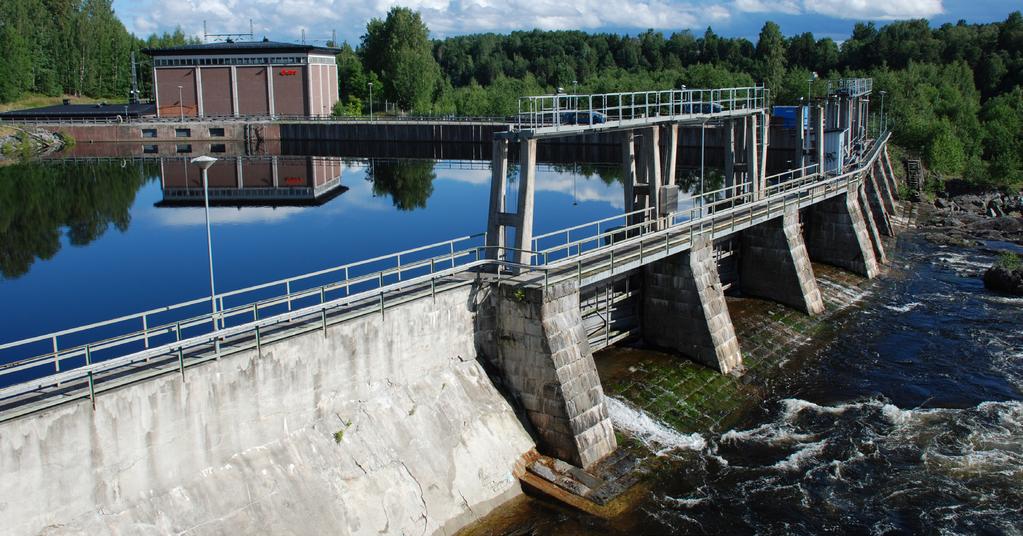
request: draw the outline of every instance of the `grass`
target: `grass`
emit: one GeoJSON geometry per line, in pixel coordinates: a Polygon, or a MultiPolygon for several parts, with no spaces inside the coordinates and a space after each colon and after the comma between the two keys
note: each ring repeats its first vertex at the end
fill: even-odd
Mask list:
{"type": "Polygon", "coordinates": [[[113,104],[123,103],[127,102],[127,98],[103,98],[77,97],[69,95],[55,96],[50,96],[34,93],[30,93],[17,100],[7,103],[0,103],[0,112],[10,111],[62,104],[64,99],[70,99],[72,104],[89,104],[101,102],[105,102],[113,104]]]}
{"type": "Polygon", "coordinates": [[[1000,253],[998,258],[995,264],[1004,269],[1010,271],[1018,270],[1023,266],[1023,262],[1018,255],[1012,252],[1005,251],[1000,253]]]}

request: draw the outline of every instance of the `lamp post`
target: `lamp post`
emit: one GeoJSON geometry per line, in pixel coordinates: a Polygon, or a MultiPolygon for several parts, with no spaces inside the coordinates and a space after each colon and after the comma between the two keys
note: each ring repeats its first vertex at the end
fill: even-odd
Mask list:
{"type": "Polygon", "coordinates": [[[204,193],[205,222],[206,224],[208,252],[211,302],[214,331],[217,329],[217,322],[216,317],[217,311],[217,307],[214,278],[214,269],[212,249],[211,233],[209,213],[208,176],[208,170],[218,159],[204,155],[192,159],[191,163],[198,165],[201,169],[204,193]]]}
{"type": "Polygon", "coordinates": [[[178,103],[179,105],[179,121],[183,123],[183,111],[182,92],[183,86],[178,85],[179,99],[178,103]]]}
{"type": "Polygon", "coordinates": [[[818,74],[815,72],[811,72],[811,75],[808,81],[807,104],[809,105],[811,98],[811,91],[813,82],[818,79],[818,74]]]}
{"type": "Polygon", "coordinates": [[[373,83],[369,81],[368,85],[369,89],[370,101],[369,113],[371,122],[373,119],[373,95],[372,91],[373,87],[373,83]]]}
{"type": "Polygon", "coordinates": [[[881,106],[879,122],[880,133],[879,134],[884,132],[886,127],[885,123],[884,106],[884,99],[886,94],[885,90],[880,91],[881,99],[881,106]]]}

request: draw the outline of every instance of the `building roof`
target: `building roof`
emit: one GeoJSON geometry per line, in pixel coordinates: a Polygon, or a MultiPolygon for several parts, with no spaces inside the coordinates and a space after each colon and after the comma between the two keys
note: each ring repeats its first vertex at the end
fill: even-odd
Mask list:
{"type": "Polygon", "coordinates": [[[264,53],[318,53],[332,55],[336,55],[341,52],[339,48],[263,40],[256,41],[224,42],[201,44],[184,45],[160,48],[146,48],[141,51],[146,54],[152,56],[212,54],[241,54],[264,53]]]}
{"type": "Polygon", "coordinates": [[[38,120],[57,119],[85,119],[115,118],[119,116],[136,117],[146,115],[155,115],[155,104],[62,104],[36,108],[11,111],[0,113],[0,119],[38,120]]]}

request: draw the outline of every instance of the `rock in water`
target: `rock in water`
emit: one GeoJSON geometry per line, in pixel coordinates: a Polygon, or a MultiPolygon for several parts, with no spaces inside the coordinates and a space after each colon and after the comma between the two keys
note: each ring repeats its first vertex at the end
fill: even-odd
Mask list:
{"type": "Polygon", "coordinates": [[[997,264],[987,270],[983,276],[983,280],[986,288],[997,291],[1023,296],[1023,268],[1018,268],[1011,270],[997,264]]]}

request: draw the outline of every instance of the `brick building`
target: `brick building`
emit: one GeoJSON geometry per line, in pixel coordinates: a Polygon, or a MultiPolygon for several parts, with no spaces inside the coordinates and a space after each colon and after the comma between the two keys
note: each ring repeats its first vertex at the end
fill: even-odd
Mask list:
{"type": "Polygon", "coordinates": [[[340,49],[309,45],[264,41],[232,42],[182,46],[142,50],[153,58],[153,84],[158,117],[305,116],[329,116],[338,98],[339,89],[335,56],[340,49]]]}

